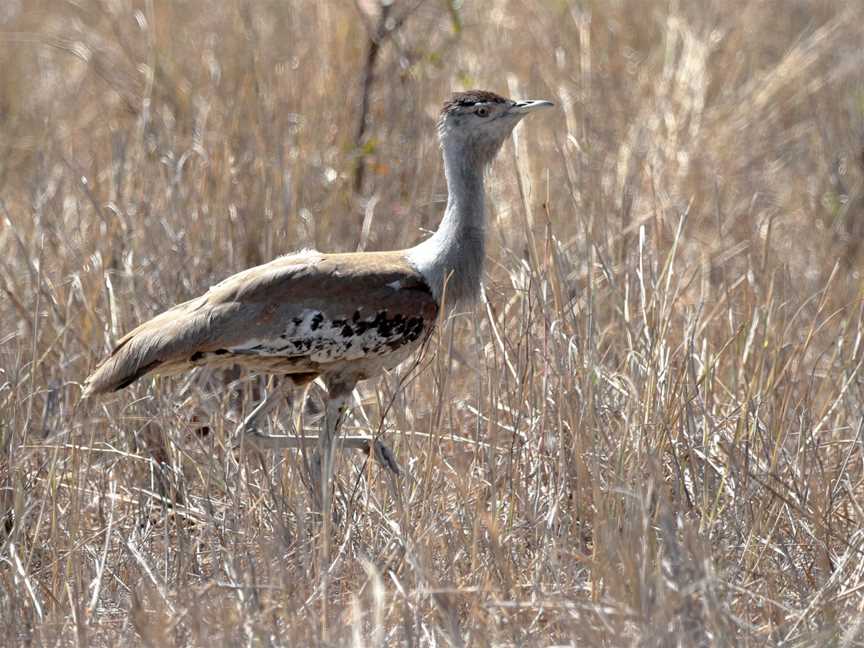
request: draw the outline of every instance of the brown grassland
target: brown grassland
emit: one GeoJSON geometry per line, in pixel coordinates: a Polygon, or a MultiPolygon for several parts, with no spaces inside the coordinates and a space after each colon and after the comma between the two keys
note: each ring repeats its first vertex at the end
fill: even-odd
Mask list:
{"type": "MultiPolygon", "coordinates": [[[[375,0],[2,0],[0,15],[0,644],[17,645],[675,646],[864,646],[864,305],[862,297],[864,206],[864,4],[856,0],[399,0],[383,9],[375,0]],[[304,246],[324,250],[389,249],[411,245],[437,224],[446,192],[434,133],[438,106],[451,91],[471,87],[557,102],[556,109],[530,117],[506,144],[490,175],[485,298],[441,324],[418,372],[406,367],[361,387],[346,427],[351,433],[382,434],[404,470],[395,480],[357,454],[338,464],[332,562],[325,563],[296,452],[236,453],[233,430],[267,383],[234,370],[144,381],[108,397],[81,402],[81,382],[125,330],[234,272],[304,246]]],[[[273,431],[290,419],[286,406],[266,423],[273,431]]]]}

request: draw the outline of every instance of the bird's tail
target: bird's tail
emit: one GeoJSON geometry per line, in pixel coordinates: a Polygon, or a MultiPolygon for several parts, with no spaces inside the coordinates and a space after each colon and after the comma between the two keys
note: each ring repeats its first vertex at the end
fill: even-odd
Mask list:
{"type": "Polygon", "coordinates": [[[244,335],[250,321],[254,321],[259,312],[248,308],[243,317],[238,320],[236,304],[231,303],[210,307],[206,295],[178,305],[142,324],[122,338],[107,359],[85,380],[84,397],[123,389],[143,376],[155,372],[161,375],[169,375],[195,365],[196,359],[206,352],[233,343],[234,339],[244,335]]]}
{"type": "Polygon", "coordinates": [[[85,380],[84,397],[123,389],[143,376],[158,369],[160,374],[171,373],[170,366],[176,366],[183,358],[188,359],[206,340],[211,322],[206,311],[197,310],[200,300],[193,300],[174,307],[143,323],[123,337],[117,344],[108,358],[85,380]]]}
{"type": "Polygon", "coordinates": [[[154,344],[153,335],[137,329],[120,341],[107,359],[101,363],[85,382],[83,395],[85,399],[90,396],[123,389],[141,377],[154,370],[162,364],[160,357],[162,349],[159,344],[154,344]]]}

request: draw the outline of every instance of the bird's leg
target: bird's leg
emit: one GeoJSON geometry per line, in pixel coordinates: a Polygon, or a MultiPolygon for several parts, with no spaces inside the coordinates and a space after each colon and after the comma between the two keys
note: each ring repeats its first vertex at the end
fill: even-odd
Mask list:
{"type": "Polygon", "coordinates": [[[274,409],[279,405],[283,398],[290,394],[294,386],[293,382],[289,379],[282,379],[241,423],[237,428],[235,435],[237,439],[238,445],[243,437],[248,435],[257,439],[266,439],[270,436],[260,432],[258,428],[261,421],[274,409]]]}
{"type": "Polygon", "coordinates": [[[320,470],[315,471],[314,460],[311,468],[313,493],[315,489],[315,476],[319,478],[320,509],[322,516],[322,527],[320,536],[320,583],[323,619],[328,619],[329,591],[329,572],[331,564],[330,540],[331,530],[333,456],[333,445],[337,438],[340,426],[357,380],[342,376],[338,379],[327,380],[328,399],[325,408],[324,422],[320,433],[317,457],[320,462],[320,470]]]}
{"type": "Polygon", "coordinates": [[[316,459],[320,466],[318,472],[312,465],[312,482],[314,487],[317,478],[321,499],[320,503],[326,516],[330,506],[330,499],[332,491],[333,459],[333,446],[338,437],[338,433],[354,388],[356,380],[327,381],[328,397],[326,405],[323,425],[318,438],[318,449],[317,458],[312,458],[314,465],[316,459]]]}

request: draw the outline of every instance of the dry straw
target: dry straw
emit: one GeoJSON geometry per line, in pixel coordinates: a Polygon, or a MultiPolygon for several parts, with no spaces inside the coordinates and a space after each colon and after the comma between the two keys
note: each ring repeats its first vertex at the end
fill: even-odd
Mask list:
{"type": "MultiPolygon", "coordinates": [[[[0,2],[0,598],[4,643],[47,645],[576,645],[859,645],[862,639],[862,401],[861,240],[864,126],[861,3],[774,0],[715,2],[395,2],[382,19],[378,3],[132,2],[0,2]],[[438,223],[444,186],[433,132],[437,105],[452,89],[480,86],[517,96],[549,97],[562,108],[507,143],[492,175],[484,294],[440,328],[420,372],[389,375],[365,388],[345,430],[350,435],[386,434],[405,470],[395,481],[357,457],[337,472],[331,561],[323,564],[296,453],[236,459],[230,435],[261,394],[262,382],[230,371],[143,383],[94,407],[79,407],[81,381],[122,331],[235,271],[299,248],[351,250],[376,250],[410,246],[438,223]]],[[[313,432],[319,397],[314,388],[303,417],[313,432]]],[[[290,423],[271,415],[268,432],[290,423]]]]}

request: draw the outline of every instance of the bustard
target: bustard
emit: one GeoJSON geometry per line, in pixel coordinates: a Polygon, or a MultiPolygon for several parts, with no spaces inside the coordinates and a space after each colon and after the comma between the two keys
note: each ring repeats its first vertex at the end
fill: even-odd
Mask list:
{"type": "MultiPolygon", "coordinates": [[[[84,396],[119,390],[148,374],[175,374],[195,367],[241,365],[253,371],[288,375],[292,385],[305,385],[320,376],[328,392],[316,458],[320,463],[321,495],[326,503],[333,462],[332,448],[355,384],[398,365],[421,345],[435,325],[439,310],[471,299],[478,293],[484,256],[484,173],[513,128],[528,112],[553,105],[547,101],[512,101],[486,90],[456,93],[443,105],[438,126],[448,192],[447,204],[440,226],[432,236],[408,250],[330,254],[310,250],[288,255],[231,276],[201,296],[178,305],[144,323],[120,339],[110,356],[86,379],[84,396]]],[[[254,432],[259,444],[279,447],[298,446],[297,437],[263,435],[256,431],[255,421],[282,399],[278,390],[271,391],[241,426],[242,432],[254,432]]],[[[387,447],[366,438],[351,438],[344,445],[363,448],[395,472],[396,465],[387,447]]]]}

